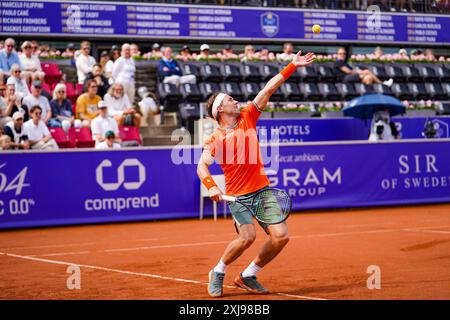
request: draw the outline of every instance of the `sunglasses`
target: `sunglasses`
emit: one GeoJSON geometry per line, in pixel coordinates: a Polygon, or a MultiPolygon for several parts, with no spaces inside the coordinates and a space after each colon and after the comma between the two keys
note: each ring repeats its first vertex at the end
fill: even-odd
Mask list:
{"type": "Polygon", "coordinates": [[[81,50],[90,50],[90,48],[88,47],[84,48],[81,50]]]}
{"type": "Polygon", "coordinates": [[[39,86],[35,87],[37,86],[33,87],[37,90],[41,90],[43,88],[39,86]]]}
{"type": "Polygon", "coordinates": [[[57,91],[57,93],[65,93],[65,91],[57,91]]]}
{"type": "Polygon", "coordinates": [[[90,86],[90,88],[98,88],[98,86],[90,86]]]}
{"type": "Polygon", "coordinates": [[[15,47],[13,46],[15,45],[6,45],[6,47],[11,48],[15,47]]]}
{"type": "Polygon", "coordinates": [[[14,73],[20,73],[22,71],[18,70],[15,70],[14,73]]]}
{"type": "Polygon", "coordinates": [[[38,47],[37,46],[33,46],[32,49],[37,49],[38,47]]]}
{"type": "Polygon", "coordinates": [[[24,49],[31,49],[33,47],[29,46],[25,46],[24,49]]]}
{"type": "Polygon", "coordinates": [[[41,115],[43,113],[39,112],[35,112],[35,115],[41,115]]]}

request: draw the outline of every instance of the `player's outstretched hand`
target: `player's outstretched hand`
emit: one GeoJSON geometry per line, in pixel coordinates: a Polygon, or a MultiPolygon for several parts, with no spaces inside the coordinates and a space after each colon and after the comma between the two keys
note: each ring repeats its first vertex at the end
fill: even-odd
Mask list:
{"type": "Polygon", "coordinates": [[[295,67],[304,67],[309,65],[312,64],[315,58],[315,57],[314,53],[310,52],[308,52],[305,56],[301,56],[302,52],[301,49],[297,54],[295,58],[292,62],[297,66],[295,67]]]}
{"type": "Polygon", "coordinates": [[[221,190],[217,187],[213,187],[209,189],[209,196],[211,199],[212,200],[217,202],[222,200],[222,194],[221,190]]]}

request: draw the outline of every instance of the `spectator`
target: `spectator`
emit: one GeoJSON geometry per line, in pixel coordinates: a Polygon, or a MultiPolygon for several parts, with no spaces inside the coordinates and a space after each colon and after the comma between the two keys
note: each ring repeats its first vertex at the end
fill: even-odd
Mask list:
{"type": "Polygon", "coordinates": [[[183,77],[182,71],[177,61],[173,59],[173,52],[170,47],[166,47],[163,52],[164,56],[159,62],[158,71],[160,77],[164,83],[168,83],[176,85],[178,88],[182,84],[186,83],[195,84],[196,82],[196,75],[184,75],[183,77]]]}
{"type": "Polygon", "coordinates": [[[0,133],[0,150],[7,150],[11,149],[11,140],[9,136],[8,135],[4,135],[0,133]]]}
{"type": "Polygon", "coordinates": [[[41,71],[42,72],[37,72],[33,75],[32,82],[35,81],[40,81],[42,86],[42,90],[41,94],[48,99],[49,102],[52,98],[52,95],[50,94],[51,90],[49,85],[46,83],[45,78],[45,73],[41,71]]]}
{"type": "Polygon", "coordinates": [[[126,43],[122,45],[121,57],[117,59],[114,63],[112,75],[114,82],[121,82],[124,86],[125,94],[129,97],[130,102],[134,103],[135,89],[135,81],[134,83],[136,69],[134,61],[131,55],[131,50],[129,44],[126,43]]]}
{"type": "Polygon", "coordinates": [[[20,54],[20,58],[22,69],[23,67],[24,76],[27,82],[30,83],[33,76],[35,72],[42,71],[41,64],[41,63],[38,56],[32,54],[32,44],[30,41],[26,41],[21,46],[22,50],[22,54],[20,54]]]}
{"type": "Polygon", "coordinates": [[[105,66],[104,73],[105,71],[105,76],[110,80],[109,83],[110,85],[113,81],[112,80],[112,75],[114,63],[120,56],[120,50],[118,47],[114,46],[113,46],[110,52],[110,58],[107,62],[105,66]]]}
{"type": "Polygon", "coordinates": [[[50,55],[50,47],[47,45],[41,45],[39,48],[39,56],[42,57],[49,57],[50,55]]]}
{"type": "Polygon", "coordinates": [[[0,50],[4,49],[4,47],[5,45],[3,40],[0,40],[0,50]]]}
{"type": "Polygon", "coordinates": [[[148,91],[147,87],[142,86],[138,90],[138,94],[142,100],[138,103],[140,110],[142,114],[141,122],[141,126],[147,126],[149,121],[153,124],[157,124],[153,116],[160,113],[159,107],[156,103],[157,99],[156,95],[148,91]]]}
{"type": "Polygon", "coordinates": [[[20,111],[24,115],[25,121],[29,119],[28,113],[28,109],[26,106],[22,105],[16,94],[15,89],[15,84],[9,84],[6,88],[5,93],[5,97],[0,97],[0,128],[10,121],[12,116],[15,112],[20,111]]]}
{"type": "Polygon", "coordinates": [[[109,53],[106,51],[102,51],[100,55],[100,59],[98,64],[101,66],[103,71],[105,70],[105,67],[109,60],[110,60],[109,53]]]}
{"type": "Polygon", "coordinates": [[[137,44],[133,43],[131,44],[130,45],[130,52],[132,57],[140,57],[141,55],[141,51],[140,53],[139,46],[137,44]]]}
{"type": "Polygon", "coordinates": [[[195,58],[198,60],[206,60],[213,56],[211,55],[210,54],[210,48],[208,44],[202,44],[200,47],[200,54],[195,58]]]}
{"type": "Polygon", "coordinates": [[[176,55],[176,59],[184,61],[188,61],[192,59],[191,51],[190,50],[189,46],[185,45],[184,45],[177,56],[176,55]]]}
{"type": "Polygon", "coordinates": [[[1,74],[9,76],[11,68],[14,64],[18,64],[21,70],[22,68],[19,57],[17,53],[17,52],[14,51],[15,45],[15,40],[11,38],[7,38],[5,41],[5,47],[4,49],[0,51],[0,74],[1,74]]]}
{"type": "Polygon", "coordinates": [[[39,56],[40,52],[39,48],[39,44],[37,40],[33,40],[31,41],[32,45],[32,54],[38,56],[39,56]]]}
{"type": "Polygon", "coordinates": [[[57,144],[51,135],[45,123],[41,119],[42,111],[41,106],[37,105],[31,107],[30,112],[31,119],[24,123],[23,128],[24,134],[26,134],[29,140],[30,145],[32,149],[59,149],[57,144]]]}
{"type": "Polygon", "coordinates": [[[374,50],[374,59],[381,59],[381,58],[384,54],[384,52],[382,48],[383,47],[377,46],[374,50]]]}
{"type": "Polygon", "coordinates": [[[78,82],[79,84],[83,84],[87,75],[93,70],[93,67],[96,63],[95,59],[91,56],[89,55],[90,51],[90,43],[87,41],[82,41],[81,44],[80,54],[76,60],[76,66],[77,70],[78,82]]]}
{"type": "Polygon", "coordinates": [[[262,48],[261,46],[256,54],[256,56],[260,59],[266,61],[270,60],[274,60],[275,59],[275,55],[271,52],[269,52],[268,48],[264,46],[262,48]]]}
{"type": "Polygon", "coordinates": [[[162,54],[160,45],[158,43],[154,43],[152,47],[151,56],[153,58],[158,59],[162,58],[163,55],[162,54]]]}
{"type": "Polygon", "coordinates": [[[432,49],[426,49],[425,52],[425,58],[430,61],[435,61],[437,60],[432,49]]]}
{"type": "Polygon", "coordinates": [[[68,58],[72,60],[75,60],[75,55],[76,47],[74,43],[69,43],[66,47],[65,51],[62,53],[62,57],[68,58]]]}
{"type": "Polygon", "coordinates": [[[105,133],[105,138],[103,142],[98,143],[95,147],[97,149],[116,149],[121,148],[121,145],[120,144],[115,142],[115,133],[112,131],[110,130],[105,133]]]}
{"type": "Polygon", "coordinates": [[[115,118],[119,126],[123,126],[125,122],[126,118],[132,118],[132,122],[135,126],[139,128],[141,119],[140,115],[136,112],[126,94],[124,94],[124,87],[120,82],[113,84],[104,98],[104,101],[108,107],[108,114],[115,118]]]}
{"type": "Polygon", "coordinates": [[[398,54],[400,55],[400,59],[409,60],[410,60],[410,59],[407,53],[406,49],[403,48],[399,50],[398,54]]]}
{"type": "Polygon", "coordinates": [[[10,74],[11,74],[7,81],[7,85],[11,84],[15,85],[15,90],[19,100],[21,100],[26,96],[30,94],[26,81],[20,76],[24,73],[20,70],[20,68],[18,64],[14,64],[11,69],[10,74]]]}
{"type": "Polygon", "coordinates": [[[246,45],[244,49],[244,53],[240,55],[241,61],[243,62],[252,60],[256,58],[255,51],[254,52],[254,47],[251,45],[246,45]]]}
{"type": "Polygon", "coordinates": [[[279,54],[277,54],[277,60],[280,61],[285,62],[290,61],[295,58],[296,54],[294,52],[294,47],[292,43],[288,42],[283,45],[283,53],[279,54]]]}
{"type": "Polygon", "coordinates": [[[109,83],[107,78],[103,75],[103,70],[100,64],[95,64],[91,73],[88,74],[84,83],[85,90],[87,91],[87,83],[89,80],[93,80],[97,83],[98,87],[97,95],[98,94],[102,99],[108,91],[109,87],[109,83]]]}
{"type": "MultiPolygon", "coordinates": [[[[99,114],[96,118],[92,120],[91,126],[91,130],[93,135],[93,138],[96,142],[96,146],[101,142],[105,141],[105,135],[107,131],[113,131],[115,137],[119,137],[119,129],[117,123],[108,113],[108,106],[105,101],[100,101],[98,105],[99,114]]],[[[115,141],[120,141],[120,138],[115,138],[115,141]]]]}
{"type": "Polygon", "coordinates": [[[334,66],[337,75],[345,82],[361,82],[370,85],[374,83],[380,84],[381,83],[389,87],[394,83],[392,78],[388,80],[383,82],[368,69],[362,70],[358,69],[354,70],[347,62],[347,54],[345,48],[339,48],[337,52],[337,59],[334,66]]]}
{"type": "Polygon", "coordinates": [[[24,115],[20,112],[16,111],[12,117],[12,121],[6,124],[4,131],[5,135],[9,136],[11,141],[10,148],[15,149],[29,149],[30,146],[27,135],[25,134],[23,129],[24,121],[24,115]]]}
{"type": "MultiPolygon", "coordinates": [[[[399,12],[400,11],[406,12],[409,11],[404,8],[404,6],[405,0],[396,0],[396,6],[399,12]]],[[[412,0],[407,0],[410,12],[415,12],[415,10],[413,8],[412,0]]]]}
{"type": "Polygon", "coordinates": [[[97,95],[98,85],[94,80],[89,80],[87,83],[87,92],[80,95],[77,99],[76,104],[76,108],[77,118],[82,121],[83,126],[90,127],[91,120],[98,116],[98,104],[101,100],[101,97],[97,95]]]}
{"type": "Polygon", "coordinates": [[[72,107],[72,104],[66,95],[66,85],[60,83],[55,86],[53,93],[53,98],[50,103],[51,108],[52,112],[52,117],[49,122],[49,127],[62,127],[65,132],[68,132],[68,129],[72,126],[77,127],[81,127],[81,120],[75,120],[72,107]]]}
{"type": "Polygon", "coordinates": [[[23,98],[22,104],[26,106],[31,113],[31,107],[36,106],[36,105],[40,107],[40,119],[42,118],[44,123],[47,124],[52,115],[50,106],[49,101],[46,97],[42,95],[42,83],[38,80],[34,80],[32,83],[31,94],[23,98]]]}
{"type": "Polygon", "coordinates": [[[238,55],[236,55],[233,51],[233,49],[231,45],[227,44],[224,47],[224,48],[221,53],[218,54],[222,61],[230,59],[238,59],[238,55]]]}

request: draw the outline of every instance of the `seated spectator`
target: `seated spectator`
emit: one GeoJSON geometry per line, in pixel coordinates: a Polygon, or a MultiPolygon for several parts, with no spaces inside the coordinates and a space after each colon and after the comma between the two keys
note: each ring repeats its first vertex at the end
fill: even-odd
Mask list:
{"type": "Polygon", "coordinates": [[[292,43],[288,42],[283,45],[283,53],[277,54],[277,60],[282,62],[286,62],[290,61],[294,59],[296,55],[294,52],[294,47],[292,43]]]}
{"type": "Polygon", "coordinates": [[[40,81],[41,83],[42,89],[41,94],[48,99],[49,102],[52,98],[50,86],[46,83],[45,77],[45,73],[41,71],[41,72],[38,71],[33,75],[32,82],[35,81],[40,81]]]}
{"type": "Polygon", "coordinates": [[[210,48],[208,44],[202,44],[200,47],[200,54],[196,56],[196,59],[199,60],[206,60],[212,57],[213,57],[210,53],[210,48]]]}
{"type": "Polygon", "coordinates": [[[15,40],[11,38],[9,38],[5,40],[5,48],[0,51],[0,76],[9,76],[11,68],[14,64],[18,64],[20,68],[21,69],[22,69],[21,62],[20,64],[20,59],[17,53],[14,49],[15,47],[15,40]]]}
{"type": "Polygon", "coordinates": [[[60,55],[63,57],[68,58],[72,60],[75,60],[75,55],[76,47],[74,43],[69,43],[66,48],[64,52],[60,55]]]}
{"type": "Polygon", "coordinates": [[[41,64],[41,63],[38,56],[34,55],[32,49],[32,44],[30,41],[26,41],[21,45],[22,53],[19,55],[20,59],[23,73],[27,83],[31,83],[32,76],[33,76],[35,72],[42,71],[41,64]]]}
{"type": "Polygon", "coordinates": [[[218,56],[222,61],[230,59],[238,59],[238,55],[235,54],[231,45],[227,44],[224,47],[224,48],[221,53],[218,53],[218,56]]]}
{"type": "Polygon", "coordinates": [[[382,48],[383,47],[377,46],[374,50],[374,59],[381,59],[381,58],[384,54],[384,52],[382,48]]]}
{"type": "Polygon", "coordinates": [[[139,46],[137,44],[133,43],[131,44],[130,45],[130,52],[132,57],[140,57],[141,55],[141,51],[140,53],[139,46]]]}
{"type": "Polygon", "coordinates": [[[161,51],[161,47],[158,43],[154,43],[152,47],[151,56],[153,58],[157,59],[162,58],[163,55],[161,51]]]}
{"type": "Polygon", "coordinates": [[[134,126],[139,127],[140,125],[141,118],[140,116],[133,107],[128,97],[124,92],[124,86],[120,83],[114,83],[110,88],[108,92],[104,98],[104,102],[107,106],[109,115],[115,118],[119,126],[124,126],[126,118],[131,118],[131,122],[132,122],[134,126]]]}
{"type": "Polygon", "coordinates": [[[15,63],[12,67],[10,72],[11,74],[7,81],[7,85],[12,83],[15,87],[16,94],[21,101],[25,96],[26,96],[30,94],[26,81],[22,77],[23,72],[21,71],[19,65],[15,63]]]}
{"type": "Polygon", "coordinates": [[[107,92],[108,92],[109,86],[109,82],[107,78],[103,75],[103,71],[102,67],[98,64],[95,64],[92,71],[88,74],[84,83],[85,91],[87,91],[87,83],[89,80],[93,80],[97,83],[98,87],[98,89],[97,93],[102,99],[107,92]]]}
{"type": "Polygon", "coordinates": [[[98,105],[99,113],[97,117],[92,120],[91,126],[91,130],[93,135],[93,139],[96,141],[96,145],[106,140],[105,136],[106,132],[111,131],[115,134],[115,141],[120,143],[119,133],[119,129],[117,123],[108,113],[108,106],[104,101],[100,101],[98,105]]]}
{"type": "Polygon", "coordinates": [[[53,93],[53,98],[50,102],[52,113],[52,117],[49,122],[49,127],[62,127],[65,132],[68,132],[68,129],[72,126],[77,127],[81,127],[81,122],[79,119],[75,120],[72,108],[72,104],[70,100],[66,96],[66,85],[60,83],[55,86],[53,93]]]}
{"type": "Polygon", "coordinates": [[[12,149],[29,149],[30,146],[27,135],[25,134],[23,129],[24,121],[24,117],[22,112],[16,111],[12,117],[12,121],[6,124],[4,130],[4,134],[10,137],[11,142],[10,147],[12,149]]]}
{"type": "Polygon", "coordinates": [[[10,150],[11,148],[11,140],[9,136],[0,133],[0,150],[10,150]]]}
{"type": "Polygon", "coordinates": [[[162,79],[163,83],[168,83],[176,85],[178,88],[182,84],[186,83],[195,84],[196,82],[196,75],[183,75],[182,71],[177,61],[173,59],[173,53],[171,47],[166,47],[163,52],[164,56],[159,62],[158,71],[160,79],[162,79]]]}
{"type": "Polygon", "coordinates": [[[255,48],[251,45],[246,45],[244,49],[244,53],[240,54],[239,56],[242,62],[243,62],[255,59],[256,57],[254,49],[255,48]]]}
{"type": "Polygon", "coordinates": [[[29,143],[32,149],[59,149],[57,143],[52,137],[45,123],[41,119],[42,111],[41,106],[37,105],[31,107],[30,111],[30,115],[31,119],[24,123],[23,128],[24,134],[28,136],[29,143]]]}
{"type": "Polygon", "coordinates": [[[113,46],[110,52],[110,58],[106,63],[104,70],[106,78],[108,78],[110,84],[113,82],[112,77],[112,75],[114,63],[121,55],[120,49],[116,46],[113,46]]]}
{"type": "Polygon", "coordinates": [[[146,126],[150,123],[155,124],[160,124],[155,122],[154,115],[161,113],[159,107],[156,102],[157,98],[155,94],[148,91],[147,87],[142,86],[138,90],[138,94],[142,100],[138,103],[140,110],[142,114],[141,122],[140,126],[146,126]]]}
{"type": "Polygon", "coordinates": [[[268,48],[264,46],[262,47],[260,47],[258,51],[256,53],[257,58],[258,58],[262,60],[268,61],[269,60],[274,60],[275,58],[275,56],[273,52],[269,52],[268,48]]]}
{"type": "Polygon", "coordinates": [[[29,117],[28,114],[28,109],[26,106],[22,105],[21,101],[17,96],[15,90],[15,85],[11,84],[6,86],[5,97],[0,97],[0,127],[3,127],[6,123],[10,122],[12,118],[11,118],[14,113],[20,111],[24,116],[25,121],[27,121],[29,117]]]}
{"type": "Polygon", "coordinates": [[[90,55],[90,44],[88,41],[84,41],[82,42],[81,43],[80,54],[76,60],[76,66],[77,70],[78,82],[79,84],[83,84],[87,75],[91,72],[92,72],[93,68],[96,63],[95,59],[91,56],[90,55]]]}
{"type": "Polygon", "coordinates": [[[434,54],[433,49],[426,49],[425,52],[425,59],[429,60],[430,61],[435,61],[437,60],[434,54]]]}
{"type": "Polygon", "coordinates": [[[101,97],[97,95],[98,85],[94,80],[89,80],[87,83],[87,92],[80,95],[77,99],[76,104],[76,108],[77,118],[82,121],[83,126],[90,127],[91,123],[91,120],[97,117],[99,111],[98,108],[98,104],[101,100],[101,97]]]}
{"type": "Polygon", "coordinates": [[[105,140],[102,142],[98,143],[95,147],[97,149],[116,149],[121,148],[121,145],[120,144],[115,142],[115,137],[116,137],[114,132],[110,130],[105,133],[105,140]]]}
{"type": "Polygon", "coordinates": [[[398,53],[400,56],[399,58],[401,59],[408,60],[410,59],[407,53],[406,49],[402,48],[403,49],[400,49],[398,53]]]}
{"type": "Polygon", "coordinates": [[[176,55],[176,59],[184,61],[188,61],[192,59],[191,51],[190,50],[189,46],[185,45],[184,45],[177,56],[176,55]]]}
{"type": "Polygon", "coordinates": [[[31,107],[36,106],[36,105],[40,107],[41,111],[40,119],[42,118],[44,123],[47,125],[49,120],[52,116],[50,105],[48,99],[42,95],[42,83],[38,80],[34,80],[32,83],[31,94],[23,98],[22,103],[23,105],[27,106],[28,110],[31,110],[31,107]]]}
{"type": "Polygon", "coordinates": [[[39,56],[40,52],[39,48],[40,48],[39,44],[37,40],[33,40],[31,41],[32,45],[32,54],[38,56],[39,56]]]}
{"type": "Polygon", "coordinates": [[[337,54],[337,59],[334,66],[335,71],[337,76],[345,82],[361,82],[365,84],[370,85],[375,83],[379,84],[383,84],[390,87],[393,83],[393,78],[383,82],[368,69],[363,70],[359,69],[353,69],[347,61],[347,54],[345,48],[339,48],[337,54]]]}
{"type": "Polygon", "coordinates": [[[47,45],[41,45],[39,48],[39,57],[42,57],[46,58],[50,56],[50,47],[47,45]]]}

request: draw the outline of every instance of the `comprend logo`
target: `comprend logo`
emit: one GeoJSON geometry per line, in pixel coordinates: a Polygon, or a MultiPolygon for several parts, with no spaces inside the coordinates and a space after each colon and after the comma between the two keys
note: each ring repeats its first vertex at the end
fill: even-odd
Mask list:
{"type": "Polygon", "coordinates": [[[275,36],[278,33],[279,29],[279,17],[278,15],[271,12],[267,12],[261,15],[261,27],[262,31],[266,36],[271,37],[275,36]]]}
{"type": "Polygon", "coordinates": [[[96,171],[96,182],[106,191],[114,191],[119,189],[123,183],[124,188],[128,190],[135,190],[139,189],[146,180],[146,170],[144,165],[137,159],[125,159],[120,165],[117,169],[117,182],[112,182],[108,183],[104,182],[103,169],[106,167],[112,167],[111,160],[105,159],[97,166],[96,171]],[[138,167],[139,176],[138,181],[130,182],[126,182],[125,169],[127,167],[138,167]]]}

